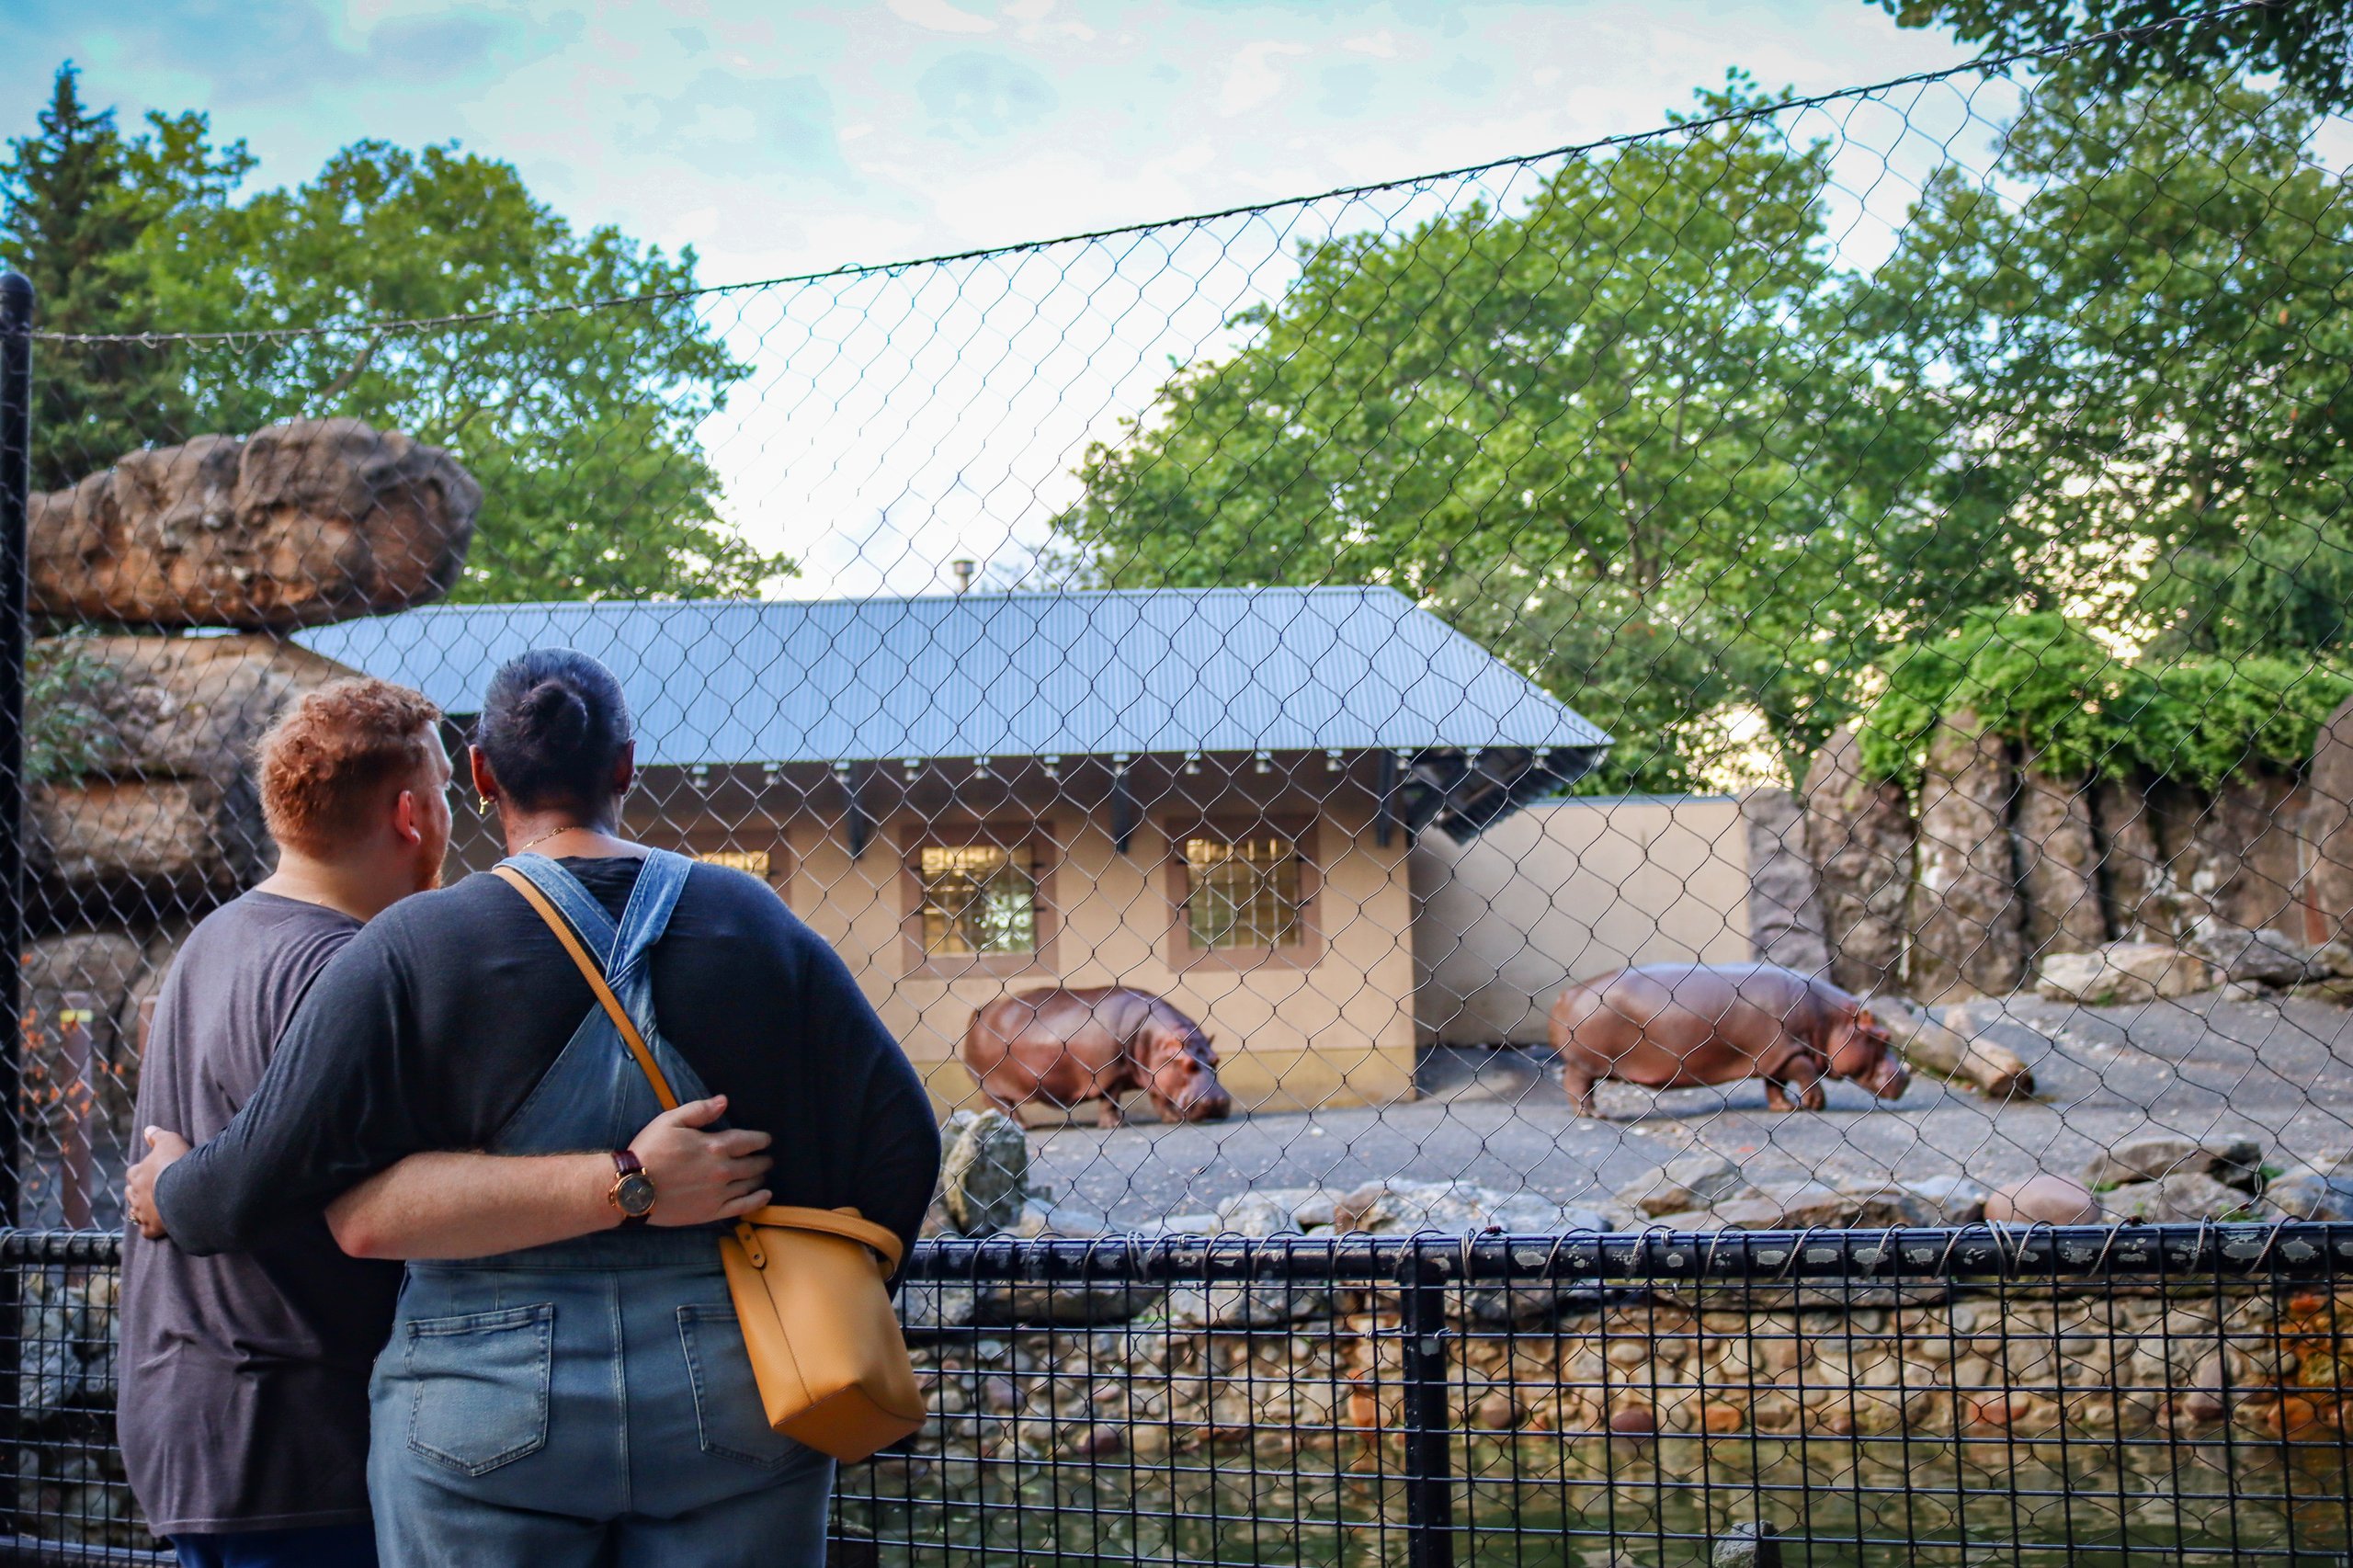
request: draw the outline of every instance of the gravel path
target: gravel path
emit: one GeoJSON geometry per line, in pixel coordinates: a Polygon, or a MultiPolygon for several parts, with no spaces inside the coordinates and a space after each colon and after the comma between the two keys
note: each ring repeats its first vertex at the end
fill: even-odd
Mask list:
{"type": "Polygon", "coordinates": [[[1704,1148],[1741,1163],[1754,1178],[1967,1175],[1990,1182],[2044,1169],[2076,1175],[2092,1153],[2131,1133],[2248,1134],[2262,1139],[2272,1165],[2353,1148],[2353,1012],[2314,1002],[2222,1001],[2211,995],[2096,1009],[2023,996],[1970,1004],[1957,1025],[1981,1029],[2027,1060],[2038,1078],[2035,1100],[1999,1107],[1922,1074],[1899,1104],[1885,1106],[1848,1085],[1832,1085],[1824,1112],[1768,1113],[1758,1084],[1659,1094],[1612,1084],[1600,1091],[1605,1120],[1570,1117],[1557,1083],[1532,1056],[1516,1052],[1441,1052],[1424,1062],[1425,1098],[1399,1106],[1253,1116],[1201,1126],[1039,1126],[1031,1133],[1033,1180],[1051,1187],[1056,1199],[1128,1222],[1211,1211],[1219,1199],[1254,1187],[1323,1187],[1344,1190],[1376,1176],[1468,1180],[1508,1192],[1525,1187],[1563,1200],[1604,1196],[1685,1148],[1704,1148]]]}

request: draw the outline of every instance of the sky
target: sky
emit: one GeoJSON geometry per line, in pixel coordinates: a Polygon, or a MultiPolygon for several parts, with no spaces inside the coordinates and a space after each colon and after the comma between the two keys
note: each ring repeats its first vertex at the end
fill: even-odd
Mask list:
{"type": "MultiPolygon", "coordinates": [[[[60,60],[81,65],[86,99],[121,111],[203,109],[220,139],[245,138],[265,184],[298,183],[340,146],[369,136],[408,145],[447,141],[515,163],[534,192],[580,226],[608,222],[671,250],[692,244],[705,283],[731,283],[1041,239],[1382,181],[1651,129],[1736,66],[1773,89],[1821,92],[1957,64],[1972,52],[1938,31],[1903,31],[1865,0],[1251,3],[1222,0],[898,0],[816,7],[734,0],[596,6],[397,0],[0,0],[0,133],[28,133],[60,60]]],[[[1472,195],[1516,202],[1535,177],[1527,173],[1157,235],[1149,244],[1065,247],[992,266],[930,269],[725,297],[705,313],[755,372],[701,436],[725,483],[727,517],[756,542],[801,561],[790,595],[942,591],[957,558],[980,562],[983,582],[1024,583],[1086,449],[1147,409],[1168,368],[1230,345],[1234,311],[1279,295],[1302,236],[1401,225],[1472,195]]],[[[1852,143],[1855,190],[1898,214],[1912,181],[1884,179],[1911,116],[1910,175],[1943,156],[1957,102],[1949,92],[1870,119],[1814,125],[1852,143]]],[[[1859,194],[1847,245],[1868,255],[1892,231],[1859,194]]]]}
{"type": "Polygon", "coordinates": [[[517,164],[534,189],[580,223],[610,222],[665,246],[696,245],[707,281],[731,281],[1043,237],[1422,173],[1649,127],[1736,65],[1773,87],[1835,88],[1958,62],[1971,52],[1938,31],[1903,31],[1867,0],[1563,0],[1552,4],[1052,0],[892,0],[810,7],[757,0],[683,0],[598,6],[391,0],[10,0],[0,10],[0,119],[10,135],[27,131],[59,61],[79,62],[90,97],[125,110],[202,108],[222,136],[247,139],[268,182],[299,180],[338,146],[365,136],[412,144],[451,140],[517,164]]]}

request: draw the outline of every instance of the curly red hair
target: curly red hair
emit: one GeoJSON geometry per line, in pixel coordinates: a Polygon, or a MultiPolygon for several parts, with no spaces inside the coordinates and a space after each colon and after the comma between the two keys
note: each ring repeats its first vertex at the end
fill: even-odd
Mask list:
{"type": "Polygon", "coordinates": [[[378,678],[361,677],[335,681],[306,695],[274,723],[259,744],[259,772],[264,815],[270,833],[281,846],[315,858],[330,856],[340,844],[365,829],[370,817],[400,786],[410,782],[440,747],[438,727],[442,716],[437,705],[416,691],[378,678]]]}

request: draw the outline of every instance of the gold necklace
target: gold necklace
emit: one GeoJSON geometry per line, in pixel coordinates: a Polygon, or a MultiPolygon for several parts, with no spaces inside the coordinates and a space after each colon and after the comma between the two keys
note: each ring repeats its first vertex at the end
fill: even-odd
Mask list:
{"type": "Polygon", "coordinates": [[[540,844],[571,831],[594,831],[580,824],[566,824],[537,836],[512,849],[511,854],[519,855],[540,844]]]}

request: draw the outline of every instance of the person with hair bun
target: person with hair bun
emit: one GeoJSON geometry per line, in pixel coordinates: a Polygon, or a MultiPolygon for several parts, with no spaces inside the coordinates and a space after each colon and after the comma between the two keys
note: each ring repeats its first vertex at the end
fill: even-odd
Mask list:
{"type": "MultiPolygon", "coordinates": [[[[347,1253],[410,1260],[390,1344],[375,1363],[369,1477],[380,1555],[392,1568],[489,1563],[821,1567],[833,1462],[768,1428],[709,1225],[665,1226],[665,1201],[621,1142],[658,1108],[651,1086],[559,938],[514,886],[481,874],[389,909],[328,963],[298,1010],[258,1090],[222,1132],[153,1177],[153,1204],[174,1240],[192,1255],[248,1248],[279,1227],[322,1212],[347,1253]],[[521,1206],[446,1179],[461,1151],[575,1159],[574,1187],[521,1206]]],[[[729,1123],[767,1135],[773,1162],[756,1202],[857,1210],[912,1244],[938,1174],[939,1133],[920,1079],[837,957],[757,879],[630,841],[620,811],[636,772],[629,707],[611,670],[571,649],[540,649],[508,662],[491,679],[469,760],[475,791],[499,820],[513,868],[540,890],[598,963],[678,1093],[723,1107],[729,1123]]]]}

